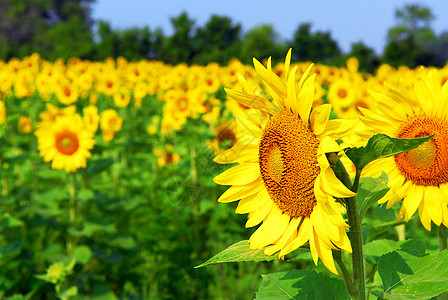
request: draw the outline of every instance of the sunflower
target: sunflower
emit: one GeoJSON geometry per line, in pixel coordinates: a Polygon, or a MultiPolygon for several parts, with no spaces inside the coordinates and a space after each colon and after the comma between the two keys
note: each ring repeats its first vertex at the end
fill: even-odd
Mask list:
{"type": "Polygon", "coordinates": [[[32,130],[32,120],[28,117],[24,116],[20,116],[19,120],[18,121],[18,127],[20,132],[26,133],[30,133],[32,130]]]}
{"type": "Polygon", "coordinates": [[[422,224],[430,232],[432,220],[439,227],[442,223],[448,227],[448,212],[446,199],[448,195],[448,83],[442,84],[436,70],[427,71],[422,67],[417,74],[417,78],[410,82],[403,80],[396,86],[385,85],[385,92],[376,92],[371,94],[376,103],[376,110],[360,109],[363,114],[360,118],[368,129],[359,135],[369,135],[379,132],[398,138],[414,138],[436,134],[431,140],[411,151],[388,158],[380,159],[368,165],[366,170],[367,174],[377,175],[382,169],[388,174],[390,191],[378,202],[381,204],[387,202],[387,208],[391,207],[396,203],[403,200],[398,218],[399,222],[404,219],[408,221],[417,210],[422,224]]]}
{"type": "Polygon", "coordinates": [[[45,162],[53,161],[51,167],[54,169],[65,169],[66,172],[72,172],[81,167],[86,167],[86,159],[92,156],[90,152],[95,143],[92,132],[88,130],[84,127],[82,117],[76,114],[57,117],[54,121],[40,121],[35,132],[38,142],[38,149],[45,162]]]}
{"type": "Polygon", "coordinates": [[[217,201],[225,203],[240,200],[235,213],[249,213],[246,228],[262,224],[252,235],[249,240],[251,249],[260,249],[265,247],[265,254],[270,255],[277,253],[282,258],[289,253],[308,242],[315,265],[319,257],[330,271],[337,274],[332,254],[332,249],[342,249],[351,252],[351,246],[345,230],[348,226],[341,213],[341,206],[333,197],[351,197],[356,195],[346,188],[336,177],[326,157],[326,153],[341,151],[340,146],[334,141],[350,131],[356,121],[328,120],[332,105],[328,104],[317,107],[311,112],[315,90],[314,83],[315,75],[310,75],[312,65],[306,70],[298,83],[296,81],[297,66],[289,72],[291,52],[287,53],[284,71],[288,75],[281,79],[272,71],[270,58],[266,68],[254,58],[254,63],[256,72],[264,84],[266,91],[274,98],[272,102],[261,96],[256,95],[249,87],[243,77],[238,78],[245,91],[226,90],[229,96],[241,103],[254,109],[245,111],[236,116],[237,126],[237,143],[230,149],[214,158],[216,163],[239,163],[214,178],[215,182],[222,185],[232,185],[217,201]]]}

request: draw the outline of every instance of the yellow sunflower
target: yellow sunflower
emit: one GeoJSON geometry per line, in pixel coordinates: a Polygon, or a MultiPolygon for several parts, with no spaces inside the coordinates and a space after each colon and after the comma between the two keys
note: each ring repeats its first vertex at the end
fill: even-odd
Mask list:
{"type": "Polygon", "coordinates": [[[255,95],[241,76],[240,81],[244,92],[226,89],[229,96],[241,103],[254,109],[245,111],[237,116],[237,143],[230,149],[214,158],[216,163],[239,163],[214,178],[215,182],[222,185],[232,185],[217,201],[225,203],[240,200],[235,213],[249,213],[246,228],[262,224],[249,239],[251,249],[260,249],[265,247],[265,253],[270,256],[276,253],[282,257],[308,242],[315,265],[319,257],[330,271],[337,274],[332,254],[332,249],[342,249],[351,252],[351,246],[346,233],[347,225],[341,213],[341,206],[333,197],[351,197],[356,195],[346,188],[336,177],[326,157],[326,153],[340,151],[340,147],[335,141],[350,131],[356,121],[328,120],[332,105],[328,104],[317,107],[311,112],[315,90],[314,81],[316,75],[310,75],[311,65],[304,73],[297,85],[296,76],[297,66],[289,72],[291,51],[286,56],[284,72],[289,75],[280,78],[272,71],[270,58],[266,68],[254,58],[255,70],[273,100],[272,102],[261,96],[255,95]]]}
{"type": "Polygon", "coordinates": [[[85,128],[81,116],[76,114],[57,117],[54,121],[40,121],[35,132],[38,142],[38,149],[45,162],[52,161],[52,169],[65,169],[66,172],[72,172],[82,167],[86,167],[86,159],[92,156],[89,150],[94,147],[95,141],[93,138],[93,133],[85,128]]]}
{"type": "Polygon", "coordinates": [[[398,138],[413,138],[436,134],[431,140],[408,152],[391,157],[378,160],[368,165],[366,170],[367,174],[377,175],[382,169],[388,174],[390,191],[378,202],[381,204],[387,202],[387,208],[398,202],[403,200],[398,219],[408,221],[418,208],[421,223],[427,230],[431,230],[431,221],[438,225],[443,224],[448,227],[448,211],[447,207],[448,191],[448,83],[441,84],[436,70],[428,71],[421,67],[414,82],[400,81],[400,86],[394,87],[385,84],[385,89],[383,93],[376,92],[371,94],[376,103],[375,110],[360,109],[362,113],[361,120],[367,127],[367,131],[360,132],[361,135],[368,135],[380,132],[398,138]]]}

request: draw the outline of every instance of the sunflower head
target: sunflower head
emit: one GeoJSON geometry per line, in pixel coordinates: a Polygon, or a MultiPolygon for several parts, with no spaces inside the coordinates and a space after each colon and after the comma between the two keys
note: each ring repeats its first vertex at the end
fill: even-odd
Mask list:
{"type": "Polygon", "coordinates": [[[236,212],[249,214],[246,226],[250,227],[262,223],[249,240],[252,249],[265,248],[265,253],[269,255],[276,253],[282,257],[308,242],[315,264],[319,257],[329,270],[337,274],[332,255],[332,249],[352,250],[345,231],[347,225],[342,216],[340,206],[333,197],[351,197],[355,194],[348,190],[336,177],[326,157],[326,153],[342,150],[335,141],[350,131],[357,121],[328,120],[331,109],[331,104],[318,106],[311,112],[316,90],[314,83],[315,76],[312,72],[313,65],[309,65],[300,78],[296,77],[298,66],[290,67],[291,52],[288,52],[280,77],[271,69],[271,60],[268,58],[266,67],[254,59],[255,70],[263,85],[264,92],[260,93],[249,86],[245,78],[238,76],[242,91],[226,89],[228,96],[239,103],[252,109],[242,110],[236,117],[237,129],[235,146],[214,158],[217,163],[239,163],[213,179],[217,184],[232,185],[219,199],[220,203],[240,200],[236,212]]]}
{"type": "Polygon", "coordinates": [[[72,172],[82,167],[86,167],[86,162],[87,158],[91,157],[91,150],[95,143],[93,136],[93,132],[87,129],[84,125],[82,117],[77,114],[57,117],[54,121],[42,121],[37,124],[37,130],[34,132],[38,140],[38,149],[45,162],[52,162],[52,169],[63,169],[67,172],[72,172]]]}

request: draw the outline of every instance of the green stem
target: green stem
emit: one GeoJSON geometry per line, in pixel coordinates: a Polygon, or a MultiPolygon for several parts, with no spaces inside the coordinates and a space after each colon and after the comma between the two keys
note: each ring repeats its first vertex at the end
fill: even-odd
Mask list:
{"type": "MultiPolygon", "coordinates": [[[[76,172],[72,172],[71,175],[69,187],[69,224],[68,228],[74,226],[76,219],[76,172]]],[[[70,237],[68,233],[67,234],[67,252],[68,256],[70,256],[74,247],[72,238],[70,237]]]]}
{"type": "MultiPolygon", "coordinates": [[[[363,254],[363,244],[361,226],[361,221],[358,208],[357,196],[345,199],[347,211],[348,222],[350,227],[349,232],[352,249],[353,282],[357,288],[359,296],[354,299],[366,300],[366,285],[365,264],[363,254]]],[[[333,168],[335,170],[335,174],[347,188],[354,192],[358,192],[361,171],[357,171],[353,184],[352,184],[349,176],[345,168],[340,160],[338,160],[333,168]]]]}
{"type": "MultiPolygon", "coordinates": [[[[347,211],[348,221],[350,228],[349,230],[351,238],[352,252],[353,279],[358,289],[361,300],[366,299],[365,268],[363,253],[363,244],[361,226],[361,221],[359,213],[357,200],[356,196],[347,199],[347,211]]],[[[360,172],[357,172],[355,178],[353,185],[351,189],[353,192],[357,192],[359,186],[360,172]]]]}
{"type": "Polygon", "coordinates": [[[359,297],[359,292],[355,286],[345,265],[342,260],[342,256],[341,251],[337,250],[333,251],[333,256],[340,268],[348,291],[352,299],[358,299],[359,297]]]}

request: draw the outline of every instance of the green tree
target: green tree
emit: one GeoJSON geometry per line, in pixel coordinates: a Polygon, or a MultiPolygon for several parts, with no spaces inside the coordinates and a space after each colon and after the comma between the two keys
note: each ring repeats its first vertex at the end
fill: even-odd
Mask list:
{"type": "Polygon", "coordinates": [[[405,65],[413,67],[419,64],[427,64],[432,54],[424,50],[424,45],[434,41],[435,35],[430,26],[430,24],[434,17],[430,9],[418,4],[405,5],[403,9],[398,9],[395,13],[395,17],[398,24],[390,29],[387,36],[387,44],[384,51],[384,61],[394,66],[405,65]]]}
{"type": "Polygon", "coordinates": [[[194,55],[194,44],[193,40],[194,20],[189,18],[186,12],[182,12],[178,17],[171,18],[171,23],[173,27],[174,31],[173,35],[167,38],[158,55],[163,61],[168,63],[175,64],[183,62],[190,63],[192,58],[194,55]]]}
{"type": "Polygon", "coordinates": [[[194,39],[196,42],[196,51],[197,53],[194,59],[194,62],[205,65],[211,61],[226,64],[229,60],[229,59],[238,55],[241,45],[241,25],[239,24],[233,25],[230,18],[221,16],[213,15],[203,28],[198,28],[194,39]]]}
{"type": "Polygon", "coordinates": [[[286,43],[282,41],[278,33],[274,30],[272,25],[264,24],[265,25],[258,26],[247,32],[242,42],[241,59],[243,63],[252,64],[252,58],[254,57],[258,59],[258,60],[262,60],[271,56],[273,61],[276,62],[284,60],[284,56],[287,51],[286,43]]]}
{"type": "Polygon", "coordinates": [[[353,56],[357,58],[359,62],[359,71],[364,72],[374,73],[375,69],[379,66],[379,59],[374,50],[366,45],[362,42],[358,42],[351,45],[351,49],[347,56],[349,57],[353,56]]]}
{"type": "Polygon", "coordinates": [[[22,57],[37,51],[45,58],[53,58],[57,56],[68,57],[74,56],[85,57],[91,49],[93,41],[91,30],[93,24],[90,7],[94,0],[4,0],[0,2],[0,45],[4,50],[1,51],[2,59],[8,59],[14,56],[18,57],[22,57]]]}
{"type": "Polygon", "coordinates": [[[294,33],[292,41],[290,42],[290,46],[294,49],[293,54],[293,59],[300,61],[309,61],[325,63],[332,63],[341,55],[341,51],[336,41],[331,37],[331,33],[318,31],[314,33],[311,32],[311,23],[302,23],[294,33]]]}

